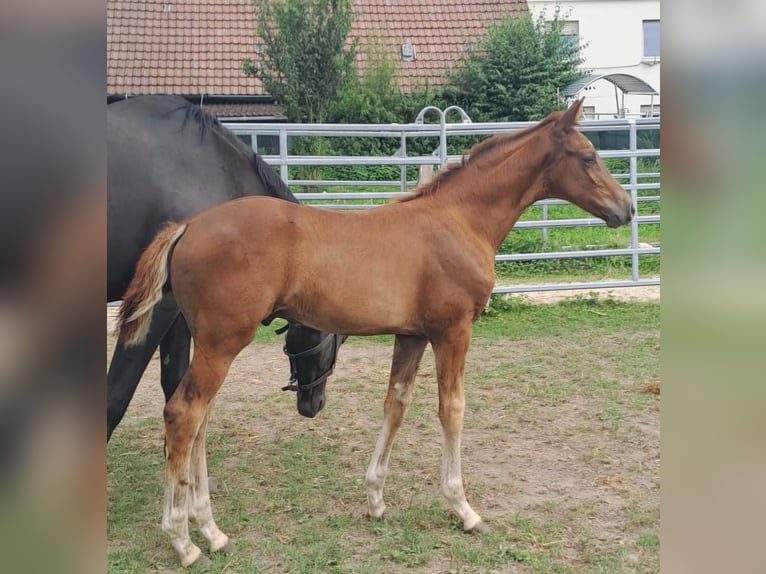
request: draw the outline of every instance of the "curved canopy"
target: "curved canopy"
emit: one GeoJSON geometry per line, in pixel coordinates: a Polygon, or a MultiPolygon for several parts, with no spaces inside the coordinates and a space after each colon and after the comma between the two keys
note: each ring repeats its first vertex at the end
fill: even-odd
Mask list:
{"type": "Polygon", "coordinates": [[[588,76],[570,84],[563,89],[563,95],[566,97],[573,97],[580,91],[596,81],[603,79],[612,83],[624,93],[631,94],[658,95],[658,92],[649,84],[637,77],[628,74],[616,73],[614,74],[597,74],[588,76]]]}

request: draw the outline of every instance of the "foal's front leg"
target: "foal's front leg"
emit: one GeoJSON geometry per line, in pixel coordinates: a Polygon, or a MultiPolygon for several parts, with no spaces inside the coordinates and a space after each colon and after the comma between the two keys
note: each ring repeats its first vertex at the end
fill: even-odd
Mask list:
{"type": "Polygon", "coordinates": [[[395,435],[411,402],[414,382],[418,367],[427,343],[427,339],[410,336],[396,336],[389,385],[384,405],[384,421],[365,477],[368,499],[369,513],[371,517],[381,517],[386,508],[382,492],[387,473],[389,457],[395,435]]]}
{"type": "Polygon", "coordinates": [[[486,532],[489,528],[467,502],[463,486],[461,466],[461,438],[465,406],[464,393],[464,374],[465,360],[470,342],[471,329],[469,324],[468,327],[452,333],[438,341],[432,341],[435,356],[439,394],[439,418],[442,425],[444,439],[442,455],[442,487],[443,493],[463,522],[464,531],[486,532]]]}

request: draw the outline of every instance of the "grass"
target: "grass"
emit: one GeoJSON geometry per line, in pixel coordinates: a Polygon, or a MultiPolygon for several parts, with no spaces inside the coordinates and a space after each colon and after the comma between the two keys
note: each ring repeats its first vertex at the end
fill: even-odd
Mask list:
{"type": "MultiPolygon", "coordinates": [[[[431,356],[426,355],[412,406],[394,447],[386,492],[387,510],[384,520],[368,520],[363,475],[380,423],[381,385],[361,386],[342,372],[334,376],[332,400],[319,419],[299,419],[283,396],[250,405],[244,418],[230,419],[223,397],[216,404],[217,417],[208,434],[209,472],[221,482],[212,504],[219,526],[234,538],[239,549],[231,555],[213,555],[211,567],[192,567],[189,572],[242,573],[458,573],[519,572],[525,574],[654,573],[659,571],[659,496],[645,487],[653,480],[659,441],[641,429],[658,423],[658,396],[641,391],[648,381],[658,381],[659,305],[624,303],[587,297],[553,305],[538,305],[498,297],[476,324],[466,372],[467,404],[464,439],[464,477],[469,501],[488,520],[492,531],[482,536],[466,535],[439,492],[439,433],[431,356]]],[[[180,572],[174,553],[160,527],[163,469],[159,418],[130,418],[113,438],[108,451],[108,573],[180,572]]],[[[378,376],[390,356],[390,338],[351,339],[346,356],[364,356],[348,365],[378,376]]],[[[254,346],[280,350],[272,328],[263,328],[254,346]]]]}
{"type": "MultiPolygon", "coordinates": [[[[542,276],[547,280],[568,281],[603,279],[622,279],[631,277],[631,256],[610,256],[504,262],[497,263],[496,270],[498,281],[502,283],[539,281],[542,276]]],[[[501,246],[499,253],[537,253],[600,249],[626,248],[631,245],[631,229],[629,225],[614,230],[602,226],[594,227],[549,228],[544,238],[542,230],[513,230],[501,246]]],[[[574,205],[557,205],[548,207],[548,220],[575,219],[589,216],[574,205]]],[[[645,276],[657,275],[660,271],[660,257],[654,253],[639,256],[639,272],[645,276]]],[[[660,242],[660,224],[643,224],[638,227],[638,242],[653,244],[660,242]]],[[[659,215],[659,201],[639,202],[638,215],[659,215]]],[[[542,220],[542,208],[536,206],[528,209],[522,214],[521,221],[542,220]]],[[[639,196],[657,195],[657,190],[639,191],[639,196]]]]}
{"type": "Polygon", "coordinates": [[[554,305],[535,305],[521,298],[508,298],[502,295],[493,295],[488,308],[474,326],[474,337],[482,339],[502,338],[512,340],[518,340],[542,337],[563,336],[570,336],[574,330],[586,332],[591,329],[601,329],[610,332],[628,332],[645,330],[647,325],[659,325],[659,305],[648,303],[626,303],[611,299],[599,298],[597,294],[589,294],[573,298],[554,305]]]}

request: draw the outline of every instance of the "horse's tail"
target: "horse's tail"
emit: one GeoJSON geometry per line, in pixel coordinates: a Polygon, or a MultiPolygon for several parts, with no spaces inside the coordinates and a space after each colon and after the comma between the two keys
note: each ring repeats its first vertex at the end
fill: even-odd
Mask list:
{"type": "Polygon", "coordinates": [[[186,230],[187,225],[170,222],[160,231],[138,260],[135,274],[124,296],[119,309],[116,332],[126,347],[133,346],[143,343],[148,333],[154,307],[161,299],[163,288],[168,279],[169,257],[172,248],[186,230]]]}

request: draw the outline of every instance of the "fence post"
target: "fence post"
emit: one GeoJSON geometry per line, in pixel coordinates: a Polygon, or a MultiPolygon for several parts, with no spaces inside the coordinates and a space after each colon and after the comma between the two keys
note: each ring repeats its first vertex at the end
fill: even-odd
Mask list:
{"type": "MultiPolygon", "coordinates": [[[[407,165],[400,165],[401,187],[401,192],[407,192],[407,165]]],[[[400,148],[402,157],[407,158],[406,142],[406,138],[404,130],[402,130],[400,139],[401,141],[400,148]]]]}
{"type": "Polygon", "coordinates": [[[446,167],[447,161],[447,144],[446,123],[446,119],[444,111],[440,111],[440,170],[442,170],[446,167]]]}
{"type": "MultiPolygon", "coordinates": [[[[542,209],[542,220],[547,222],[548,218],[548,204],[543,202],[542,209]]],[[[548,228],[546,227],[541,228],[542,234],[543,247],[547,246],[548,232],[548,228]]]]}
{"type": "Polygon", "coordinates": [[[287,133],[285,129],[281,128],[279,132],[280,162],[280,175],[283,180],[285,184],[289,184],[289,180],[288,167],[286,163],[287,155],[287,146],[288,142],[287,133]]]}
{"type": "MultiPolygon", "coordinates": [[[[629,130],[629,144],[631,155],[629,160],[630,170],[631,201],[638,216],[637,191],[638,176],[637,169],[637,126],[635,118],[628,118],[629,130]]],[[[631,223],[631,239],[632,259],[631,265],[633,282],[639,280],[638,229],[638,224],[635,216],[631,223]]]]}

